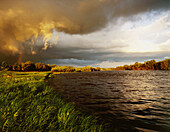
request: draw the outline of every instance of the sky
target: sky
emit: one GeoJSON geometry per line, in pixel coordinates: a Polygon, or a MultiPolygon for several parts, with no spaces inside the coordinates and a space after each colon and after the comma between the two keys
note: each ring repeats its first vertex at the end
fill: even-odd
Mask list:
{"type": "Polygon", "coordinates": [[[26,61],[41,62],[51,64],[77,66],[110,67],[114,67],[127,64],[132,64],[136,62],[142,62],[154,59],[158,61],[170,58],[170,0],[61,0],[14,0],[0,0],[0,60],[5,60],[9,63],[16,63],[18,56],[22,56],[20,61],[22,62],[26,61]]]}

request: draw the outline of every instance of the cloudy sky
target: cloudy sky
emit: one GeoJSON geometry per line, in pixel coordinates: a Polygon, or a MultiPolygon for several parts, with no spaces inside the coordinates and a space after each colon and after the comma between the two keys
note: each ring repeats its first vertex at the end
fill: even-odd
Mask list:
{"type": "Polygon", "coordinates": [[[0,0],[0,59],[8,61],[10,63],[16,62],[19,55],[23,55],[20,61],[25,61],[30,60],[36,62],[42,62],[50,64],[80,66],[85,66],[87,65],[97,67],[97,66],[104,67],[113,67],[126,64],[131,64],[137,61],[142,62],[153,59],[159,61],[165,59],[170,58],[170,0],[61,0],[26,0],[0,0]]]}

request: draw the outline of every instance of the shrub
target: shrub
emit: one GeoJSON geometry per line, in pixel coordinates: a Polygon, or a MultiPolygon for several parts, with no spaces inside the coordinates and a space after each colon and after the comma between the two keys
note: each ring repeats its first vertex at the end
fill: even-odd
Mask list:
{"type": "Polygon", "coordinates": [[[52,68],[52,71],[55,72],[74,72],[75,70],[75,68],[71,66],[56,66],[52,68]]]}
{"type": "Polygon", "coordinates": [[[36,63],[35,65],[36,71],[50,71],[51,69],[51,67],[42,63],[36,63]]]}

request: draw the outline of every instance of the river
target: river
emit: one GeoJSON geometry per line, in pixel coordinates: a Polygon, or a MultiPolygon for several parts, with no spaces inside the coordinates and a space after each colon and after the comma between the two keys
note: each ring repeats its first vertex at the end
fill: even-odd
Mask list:
{"type": "Polygon", "coordinates": [[[74,73],[56,75],[52,82],[53,87],[66,98],[70,101],[76,103],[76,105],[85,111],[99,116],[101,120],[110,124],[108,131],[113,131],[115,130],[124,132],[127,131],[140,131],[153,132],[157,131],[166,132],[170,131],[170,71],[104,71],[100,72],[74,73]]]}

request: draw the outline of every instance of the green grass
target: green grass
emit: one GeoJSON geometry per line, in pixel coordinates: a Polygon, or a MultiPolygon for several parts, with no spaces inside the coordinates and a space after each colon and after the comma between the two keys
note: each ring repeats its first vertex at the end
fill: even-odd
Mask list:
{"type": "Polygon", "coordinates": [[[44,77],[50,72],[0,72],[0,131],[48,131],[71,132],[98,132],[102,131],[102,125],[99,125],[97,119],[92,116],[88,116],[80,112],[79,110],[75,109],[75,105],[72,103],[68,103],[64,101],[58,93],[57,93],[44,82],[44,77]],[[11,76],[8,75],[13,75],[11,76]]]}

